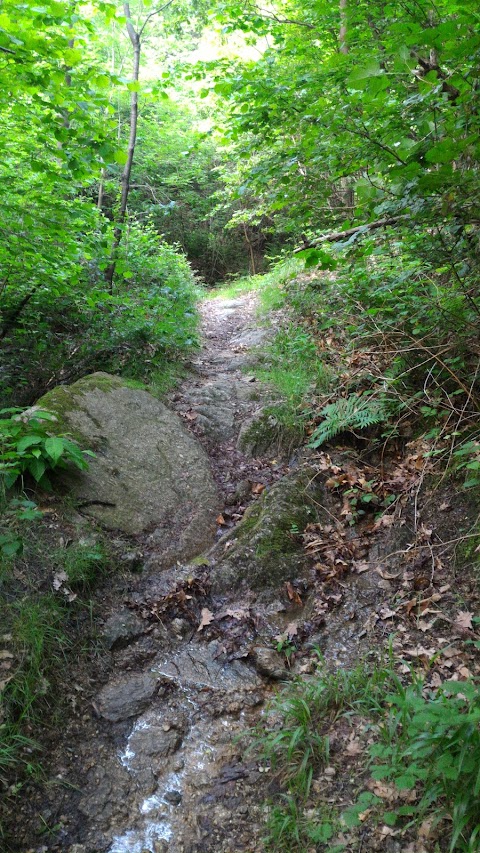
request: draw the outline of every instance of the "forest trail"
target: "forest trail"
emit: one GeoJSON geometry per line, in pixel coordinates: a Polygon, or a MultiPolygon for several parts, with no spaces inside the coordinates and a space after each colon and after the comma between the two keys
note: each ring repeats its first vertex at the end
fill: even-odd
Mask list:
{"type": "MultiPolygon", "coordinates": [[[[264,800],[278,789],[278,782],[240,736],[257,724],[277,682],[314,672],[319,648],[329,666],[347,669],[365,655],[386,647],[394,626],[400,633],[397,647],[424,654],[425,628],[412,622],[409,608],[417,593],[416,565],[423,566],[442,495],[423,507],[420,527],[417,503],[423,476],[414,451],[391,459],[380,486],[393,482],[398,496],[388,512],[375,521],[372,512],[351,522],[345,496],[381,482],[375,460],[346,447],[319,454],[301,448],[289,458],[271,449],[257,456],[239,448],[239,438],[272,398],[272,390],[258,381],[254,372],[278,318],[269,316],[270,327],[259,324],[257,294],[249,293],[233,299],[217,297],[202,302],[203,345],[169,403],[208,452],[224,506],[217,517],[218,541],[208,553],[164,571],[149,570],[156,558],[147,538],[139,541],[147,570],[141,574],[124,573],[109,581],[95,607],[102,640],[96,657],[69,673],[65,691],[71,708],[58,728],[47,733],[46,785],[36,784],[28,801],[24,798],[17,853],[258,853],[265,835],[264,800]],[[295,491],[311,516],[311,523],[297,523],[296,508],[287,504],[287,529],[280,547],[257,529],[285,516],[284,489],[295,491]],[[292,546],[303,556],[298,573],[274,575],[292,546]],[[56,828],[38,843],[38,816],[44,825],[56,828]],[[234,581],[223,585],[217,581],[232,564],[234,581]]],[[[358,792],[351,779],[368,771],[362,754],[335,746],[333,759],[343,765],[337,775],[321,775],[315,783],[339,807],[358,792]]],[[[437,561],[427,587],[420,586],[420,597],[434,594],[453,622],[455,602],[448,583],[447,565],[437,561]]],[[[460,501],[442,516],[444,540],[452,539],[466,512],[460,501]]],[[[397,850],[372,834],[368,849],[397,850]]],[[[430,645],[441,647],[448,640],[428,628],[430,645]]],[[[346,734],[357,743],[363,728],[346,734]]],[[[339,738],[333,721],[332,744],[339,738]]]]}
{"type": "MultiPolygon", "coordinates": [[[[72,698],[72,714],[50,737],[47,777],[58,780],[56,786],[38,786],[28,805],[18,849],[23,853],[32,842],[39,813],[46,825],[61,823],[61,829],[42,850],[76,853],[160,853],[185,853],[259,849],[262,776],[254,759],[246,759],[235,737],[255,723],[272,682],[260,676],[244,640],[253,645],[262,606],[250,613],[244,593],[236,603],[230,595],[210,596],[203,557],[188,566],[175,566],[167,571],[125,576],[113,583],[100,607],[103,641],[111,651],[92,662],[92,670],[72,673],[77,698],[72,698]],[[241,633],[239,652],[228,655],[228,639],[241,633]],[[214,613],[218,631],[207,632],[214,613]]],[[[206,299],[201,306],[204,345],[191,365],[191,372],[169,402],[209,452],[215,477],[226,502],[218,521],[219,537],[242,517],[246,505],[289,469],[285,460],[251,458],[237,449],[238,433],[259,407],[264,390],[248,371],[258,357],[256,348],[268,338],[268,329],[258,326],[256,294],[247,294],[234,299],[206,299]]],[[[273,648],[261,665],[264,673],[279,664],[273,648]]],[[[270,633],[277,633],[279,616],[274,607],[270,633]]],[[[146,561],[155,555],[143,548],[146,561]]]]}

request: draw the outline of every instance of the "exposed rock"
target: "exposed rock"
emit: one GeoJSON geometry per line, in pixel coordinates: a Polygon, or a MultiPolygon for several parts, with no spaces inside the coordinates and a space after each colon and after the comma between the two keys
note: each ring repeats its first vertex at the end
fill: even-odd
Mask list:
{"type": "Polygon", "coordinates": [[[251,492],[252,488],[252,484],[250,480],[240,480],[237,485],[235,490],[232,494],[227,497],[225,502],[227,506],[242,502],[246,500],[249,496],[251,492]]]}
{"type": "Polygon", "coordinates": [[[289,454],[295,447],[300,445],[303,438],[303,425],[286,422],[281,418],[281,409],[273,404],[260,408],[247,420],[242,424],[237,441],[237,446],[246,456],[257,457],[269,453],[284,453],[289,454]]]}
{"type": "Polygon", "coordinates": [[[285,667],[284,661],[280,654],[271,648],[261,646],[257,646],[252,649],[251,655],[257,670],[261,675],[273,680],[285,680],[291,676],[285,667]]]}
{"type": "Polygon", "coordinates": [[[118,760],[109,758],[105,764],[99,764],[91,769],[86,775],[84,793],[79,804],[80,811],[87,817],[95,820],[98,824],[106,826],[113,816],[128,812],[128,800],[131,789],[131,785],[128,773],[118,760]]]}
{"type": "Polygon", "coordinates": [[[118,722],[139,714],[145,710],[157,693],[159,678],[148,671],[148,673],[130,674],[109,683],[100,691],[97,700],[97,705],[101,716],[112,722],[118,722]]]}
{"type": "Polygon", "coordinates": [[[259,346],[271,337],[271,331],[265,327],[263,328],[259,328],[247,329],[242,332],[231,340],[231,344],[232,348],[243,348],[248,349],[259,346]]]}
{"type": "Polygon", "coordinates": [[[182,801],[182,795],[180,791],[174,790],[170,790],[165,793],[165,800],[169,803],[173,805],[179,805],[182,801]]]}
{"type": "Polygon", "coordinates": [[[193,556],[212,542],[219,503],[207,456],[202,448],[186,430],[180,419],[160,402],[145,391],[128,387],[120,378],[101,373],[95,373],[69,386],[61,386],[46,394],[38,404],[57,415],[56,430],[72,433],[84,446],[93,449],[97,453],[86,472],[68,471],[64,479],[83,513],[94,518],[110,529],[118,529],[130,535],[150,532],[149,542],[157,549],[156,566],[164,565],[193,556]]]}
{"type": "Polygon", "coordinates": [[[328,497],[323,486],[315,477],[316,472],[309,468],[304,468],[284,477],[262,495],[260,499],[248,508],[242,520],[235,529],[222,537],[209,554],[212,561],[211,580],[214,592],[235,590],[243,585],[257,590],[277,587],[288,580],[304,574],[307,566],[304,550],[298,532],[303,530],[307,523],[326,517],[327,513],[322,511],[322,506],[327,506],[328,497]]]}
{"type": "Polygon", "coordinates": [[[228,441],[235,433],[235,425],[236,393],[235,383],[227,380],[220,380],[206,384],[199,388],[192,389],[184,398],[196,414],[196,424],[211,441],[218,442],[228,441]]]}
{"type": "Polygon", "coordinates": [[[167,730],[163,727],[159,725],[154,725],[139,729],[133,732],[129,740],[129,748],[134,754],[131,761],[131,765],[133,769],[141,768],[145,765],[151,766],[153,759],[164,759],[178,750],[182,743],[182,727],[179,721],[179,729],[171,727],[167,730]]]}
{"type": "Polygon", "coordinates": [[[217,690],[230,691],[241,688],[251,688],[259,686],[259,681],[253,669],[240,661],[234,661],[224,664],[218,657],[220,650],[217,643],[213,642],[206,646],[192,643],[181,648],[176,652],[157,658],[153,668],[162,676],[171,680],[183,688],[193,686],[201,689],[207,687],[217,690]]]}
{"type": "Polygon", "coordinates": [[[133,613],[125,608],[111,615],[105,624],[103,632],[103,636],[106,646],[111,649],[115,646],[126,644],[131,640],[142,634],[146,627],[145,623],[133,613]]]}

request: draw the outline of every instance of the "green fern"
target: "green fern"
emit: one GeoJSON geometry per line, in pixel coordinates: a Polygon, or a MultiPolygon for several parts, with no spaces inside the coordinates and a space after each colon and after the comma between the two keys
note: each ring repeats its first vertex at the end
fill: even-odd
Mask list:
{"type": "Polygon", "coordinates": [[[308,446],[315,449],[340,433],[349,430],[361,430],[376,424],[384,422],[388,419],[389,414],[387,400],[375,398],[367,392],[360,394],[352,394],[345,398],[340,398],[334,403],[328,404],[320,411],[320,415],[323,419],[322,423],[315,429],[308,446]]]}

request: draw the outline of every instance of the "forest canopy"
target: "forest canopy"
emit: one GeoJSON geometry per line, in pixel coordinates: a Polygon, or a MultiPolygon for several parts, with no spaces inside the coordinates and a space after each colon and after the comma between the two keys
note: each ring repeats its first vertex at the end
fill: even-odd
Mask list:
{"type": "Polygon", "coordinates": [[[339,283],[346,276],[341,296],[390,327],[435,348],[446,334],[455,364],[434,368],[455,376],[465,394],[471,386],[478,316],[479,135],[478,76],[480,39],[477,12],[470,2],[365,3],[279,2],[266,6],[232,2],[108,3],[21,3],[5,0],[0,18],[2,105],[1,287],[2,395],[7,402],[27,403],[57,382],[70,380],[100,366],[144,379],[166,359],[196,344],[194,273],[210,285],[230,275],[261,271],[275,258],[301,248],[308,267],[338,270],[339,283]]]}

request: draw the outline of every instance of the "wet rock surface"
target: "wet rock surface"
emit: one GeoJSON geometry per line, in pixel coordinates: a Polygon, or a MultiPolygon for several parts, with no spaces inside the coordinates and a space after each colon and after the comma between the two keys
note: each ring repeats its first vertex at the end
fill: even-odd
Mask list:
{"type": "Polygon", "coordinates": [[[315,522],[327,514],[323,507],[329,503],[322,481],[317,479],[315,470],[303,467],[284,477],[263,493],[258,501],[251,505],[238,525],[215,545],[209,555],[212,562],[211,581],[214,590],[219,591],[244,587],[257,590],[276,589],[284,582],[305,574],[308,568],[304,550],[298,534],[309,523],[315,522]]]}
{"type": "Polygon", "coordinates": [[[157,692],[160,679],[152,673],[148,672],[139,674],[135,673],[114,680],[106,685],[100,692],[97,698],[97,705],[100,715],[107,720],[114,722],[127,719],[138,714],[147,707],[157,692]]]}
{"type": "Polygon", "coordinates": [[[103,631],[103,639],[107,648],[112,649],[121,645],[126,645],[133,639],[142,634],[145,629],[145,623],[129,610],[123,608],[110,616],[106,622],[103,631]]]}

